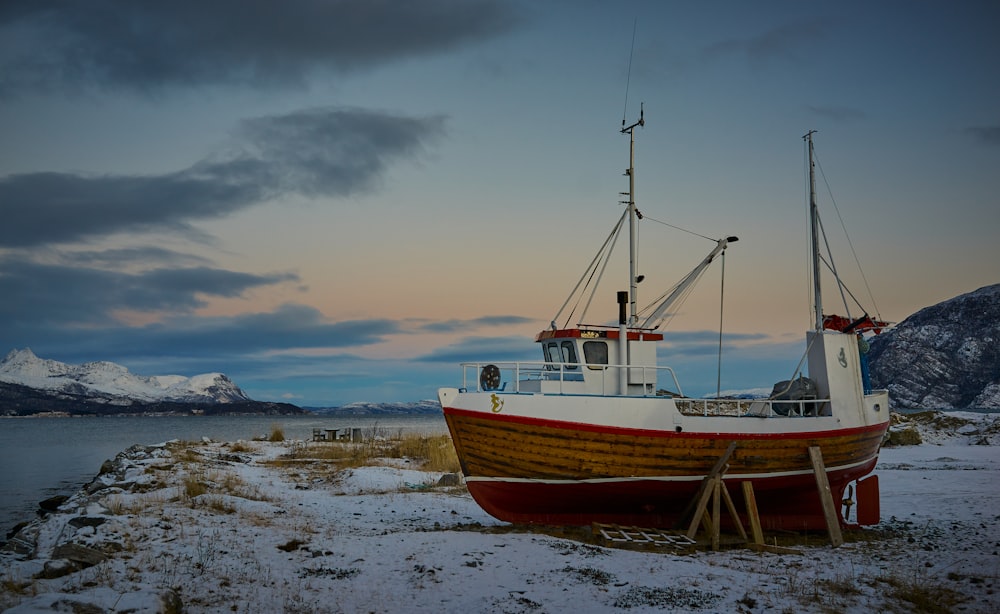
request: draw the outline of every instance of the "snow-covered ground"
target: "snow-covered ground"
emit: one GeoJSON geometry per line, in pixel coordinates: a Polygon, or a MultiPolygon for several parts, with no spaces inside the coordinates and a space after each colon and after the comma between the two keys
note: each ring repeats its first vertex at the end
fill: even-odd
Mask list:
{"type": "Polygon", "coordinates": [[[1000,446],[973,444],[994,442],[1000,415],[959,414],[971,424],[943,433],[928,423],[918,423],[925,444],[883,449],[879,466],[883,522],[875,528],[847,533],[847,544],[832,549],[821,534],[799,539],[798,554],[761,553],[741,548],[679,552],[657,546],[645,551],[606,546],[585,531],[541,532],[496,521],[479,509],[462,486],[438,486],[440,474],[421,471],[402,460],[338,471],[328,462],[280,462],[290,450],[329,445],[297,442],[201,443],[132,449],[57,512],[25,529],[16,543],[36,554],[3,553],[0,559],[0,604],[15,613],[65,611],[152,612],[564,612],[653,611],[730,612],[1000,612],[1000,446]],[[104,559],[82,569],[64,559],[104,559]]]}

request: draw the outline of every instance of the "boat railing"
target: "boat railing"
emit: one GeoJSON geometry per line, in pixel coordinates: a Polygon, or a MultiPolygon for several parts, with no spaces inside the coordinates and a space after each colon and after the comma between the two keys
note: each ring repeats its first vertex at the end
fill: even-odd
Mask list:
{"type": "Polygon", "coordinates": [[[675,373],[671,367],[634,366],[579,363],[538,362],[488,362],[462,363],[463,373],[462,391],[535,394],[588,394],[602,396],[618,396],[617,374],[628,371],[631,384],[629,396],[670,396],[681,414],[690,416],[771,417],[804,417],[829,415],[830,400],[811,398],[788,400],[749,398],[694,398],[684,397],[675,373]],[[659,390],[648,392],[658,372],[668,372],[677,392],[672,393],[659,390]]]}
{"type": "Polygon", "coordinates": [[[829,399],[806,398],[798,400],[755,399],[721,398],[674,398],[675,404],[680,412],[685,415],[704,416],[767,417],[804,417],[828,415],[829,399]]]}
{"type": "Polygon", "coordinates": [[[666,366],[621,365],[584,363],[538,362],[490,362],[462,363],[463,373],[463,390],[473,389],[479,392],[533,393],[546,392],[554,394],[593,394],[601,396],[618,396],[618,376],[622,374],[629,378],[631,396],[658,396],[655,386],[658,374],[668,374],[679,396],[681,389],[674,370],[666,366]],[[489,371],[493,377],[484,376],[489,371]],[[544,390],[541,383],[547,383],[544,390]]]}

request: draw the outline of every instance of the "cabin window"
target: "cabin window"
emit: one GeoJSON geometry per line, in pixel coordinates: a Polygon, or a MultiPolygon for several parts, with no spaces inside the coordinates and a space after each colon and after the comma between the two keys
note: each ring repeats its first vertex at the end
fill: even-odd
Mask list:
{"type": "MultiPolygon", "coordinates": [[[[563,341],[561,345],[562,353],[562,361],[565,363],[576,363],[577,361],[573,342],[569,341],[563,341]]],[[[576,364],[567,364],[565,368],[570,370],[578,368],[576,364]]]]}
{"type": "Polygon", "coordinates": [[[552,370],[556,368],[552,363],[556,363],[560,362],[560,356],[558,344],[554,342],[543,345],[543,353],[546,364],[546,369],[552,370]]]}
{"type": "Polygon", "coordinates": [[[600,369],[600,367],[590,365],[608,365],[608,347],[606,342],[600,341],[585,341],[583,344],[583,350],[586,362],[591,369],[600,369]]]}

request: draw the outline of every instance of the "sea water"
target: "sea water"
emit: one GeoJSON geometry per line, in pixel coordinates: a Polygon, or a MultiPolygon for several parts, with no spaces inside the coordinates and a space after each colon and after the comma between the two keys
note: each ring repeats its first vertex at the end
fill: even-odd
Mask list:
{"type": "Polygon", "coordinates": [[[205,437],[218,441],[232,442],[269,436],[273,427],[280,427],[286,440],[311,440],[313,428],[361,428],[364,434],[377,432],[393,436],[402,431],[428,434],[447,433],[447,427],[441,414],[382,416],[369,415],[347,416],[174,416],[46,418],[0,418],[0,543],[6,541],[6,535],[17,523],[34,518],[39,502],[57,494],[72,494],[95,477],[103,463],[134,444],[150,445],[172,440],[199,441],[205,437]]]}

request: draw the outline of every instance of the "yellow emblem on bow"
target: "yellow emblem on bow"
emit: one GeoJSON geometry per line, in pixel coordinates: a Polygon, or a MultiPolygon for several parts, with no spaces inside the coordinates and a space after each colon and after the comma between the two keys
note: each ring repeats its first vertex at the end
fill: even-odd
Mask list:
{"type": "Polygon", "coordinates": [[[490,398],[492,404],[491,411],[494,413],[498,413],[503,409],[504,401],[498,397],[497,393],[492,393],[490,398]]]}

